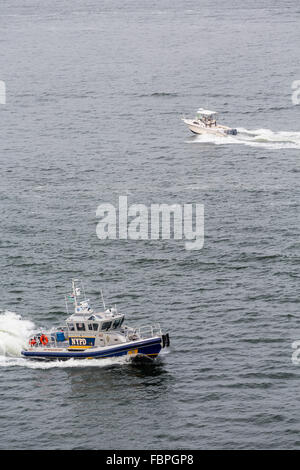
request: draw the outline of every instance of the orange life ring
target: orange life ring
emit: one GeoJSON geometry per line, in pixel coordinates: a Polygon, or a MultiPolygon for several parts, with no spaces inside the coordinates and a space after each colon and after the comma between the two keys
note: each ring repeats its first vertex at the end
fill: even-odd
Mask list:
{"type": "Polygon", "coordinates": [[[41,344],[46,345],[48,344],[48,340],[47,336],[43,334],[42,336],[41,334],[40,340],[41,344]]]}

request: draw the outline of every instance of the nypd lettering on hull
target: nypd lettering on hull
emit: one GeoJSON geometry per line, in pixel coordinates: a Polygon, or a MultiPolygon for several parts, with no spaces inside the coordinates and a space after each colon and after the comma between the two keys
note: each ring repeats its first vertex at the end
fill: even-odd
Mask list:
{"type": "Polygon", "coordinates": [[[76,347],[85,348],[89,348],[94,346],[95,342],[95,338],[91,337],[69,337],[69,345],[71,349],[71,347],[78,348],[76,347]]]}

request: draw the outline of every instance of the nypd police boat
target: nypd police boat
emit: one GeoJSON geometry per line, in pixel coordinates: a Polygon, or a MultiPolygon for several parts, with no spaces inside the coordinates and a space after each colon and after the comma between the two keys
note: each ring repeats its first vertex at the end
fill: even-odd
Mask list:
{"type": "Polygon", "coordinates": [[[106,309],[102,293],[103,311],[94,311],[91,307],[89,301],[85,296],[83,284],[76,279],[72,279],[72,293],[65,297],[68,314],[68,301],[74,302],[74,313],[67,318],[65,325],[49,331],[36,334],[29,339],[28,346],[21,351],[22,355],[28,358],[43,359],[62,359],[74,358],[78,359],[105,358],[120,356],[127,356],[131,359],[140,358],[155,359],[162,348],[170,346],[169,334],[163,334],[159,324],[155,325],[133,328],[124,324],[125,315],[118,312],[117,308],[106,309]]]}

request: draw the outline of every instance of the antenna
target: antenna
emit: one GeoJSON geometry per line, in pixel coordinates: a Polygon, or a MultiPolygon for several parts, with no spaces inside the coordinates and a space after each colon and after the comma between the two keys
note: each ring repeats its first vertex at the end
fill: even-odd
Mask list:
{"type": "Polygon", "coordinates": [[[78,282],[78,279],[72,279],[72,288],[73,292],[74,302],[75,311],[76,311],[77,305],[77,297],[76,286],[76,282],[78,282]]]}
{"type": "Polygon", "coordinates": [[[104,299],[102,289],[100,289],[101,295],[102,300],[104,308],[104,312],[106,309],[104,299]]]}
{"type": "Polygon", "coordinates": [[[81,280],[81,287],[83,291],[84,297],[85,300],[86,298],[86,296],[83,282],[81,280]]]}
{"type": "Polygon", "coordinates": [[[67,296],[65,294],[65,304],[67,313],[69,316],[68,305],[67,300],[67,296]]]}

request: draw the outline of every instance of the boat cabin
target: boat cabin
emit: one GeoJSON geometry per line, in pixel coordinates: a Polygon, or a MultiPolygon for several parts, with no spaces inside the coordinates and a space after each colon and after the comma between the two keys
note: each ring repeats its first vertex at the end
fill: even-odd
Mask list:
{"type": "Polygon", "coordinates": [[[82,294],[85,296],[83,284],[80,288],[76,284],[78,280],[72,279],[73,292],[66,299],[66,307],[68,312],[67,299],[74,303],[74,313],[66,319],[66,326],[60,331],[64,332],[64,337],[69,340],[70,347],[91,347],[95,345],[103,345],[102,343],[108,344],[111,342],[122,342],[122,338],[120,328],[124,321],[125,315],[118,312],[116,308],[106,309],[104,301],[102,296],[104,311],[100,312],[95,312],[89,303],[89,299],[85,298],[80,301],[79,298],[82,294]],[[103,337],[106,332],[105,339],[103,337]]]}
{"type": "Polygon", "coordinates": [[[123,323],[125,315],[113,312],[112,313],[112,309],[103,313],[94,313],[87,317],[86,315],[78,314],[74,314],[69,317],[66,321],[69,336],[73,336],[75,334],[97,334],[97,332],[106,332],[110,330],[115,330],[121,327],[123,323]]]}
{"type": "Polygon", "coordinates": [[[209,127],[216,126],[216,117],[218,113],[214,111],[206,110],[202,108],[199,108],[197,112],[197,120],[201,121],[206,127],[209,127]]]}
{"type": "Polygon", "coordinates": [[[88,315],[76,314],[71,315],[66,321],[66,333],[65,337],[69,342],[69,349],[82,349],[98,346],[104,346],[121,343],[125,341],[124,336],[119,329],[123,323],[125,315],[113,311],[116,309],[111,309],[104,312],[94,313],[88,315]]]}

